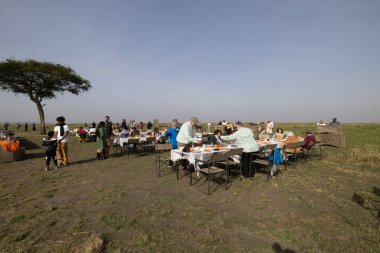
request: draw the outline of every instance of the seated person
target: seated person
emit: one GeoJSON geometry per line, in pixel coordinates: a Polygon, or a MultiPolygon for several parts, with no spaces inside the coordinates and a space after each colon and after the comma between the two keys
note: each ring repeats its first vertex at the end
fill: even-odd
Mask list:
{"type": "Polygon", "coordinates": [[[283,139],[284,137],[284,133],[282,128],[277,128],[276,133],[276,139],[283,139]]]}
{"type": "Polygon", "coordinates": [[[152,132],[152,135],[155,137],[160,137],[161,135],[159,129],[160,128],[155,127],[152,132]]]}
{"type": "Polygon", "coordinates": [[[130,133],[131,138],[132,137],[136,137],[140,136],[140,134],[138,130],[137,131],[136,127],[134,127],[129,130],[131,130],[130,133]]]}
{"type": "Polygon", "coordinates": [[[307,130],[306,133],[306,137],[304,139],[304,146],[302,146],[306,149],[311,150],[311,149],[314,145],[316,143],[316,139],[314,135],[312,134],[311,130],[307,130]]]}
{"type": "Polygon", "coordinates": [[[125,138],[129,136],[129,129],[127,125],[124,125],[124,127],[120,133],[120,137],[123,138],[125,138]]]}
{"type": "Polygon", "coordinates": [[[208,140],[212,146],[213,145],[223,144],[220,138],[220,137],[222,134],[221,130],[217,130],[219,129],[215,130],[213,135],[209,136],[208,140]]]}
{"type": "Polygon", "coordinates": [[[260,132],[259,136],[259,140],[265,140],[269,139],[269,135],[267,134],[266,133],[266,129],[262,129],[260,132]]]}
{"type": "Polygon", "coordinates": [[[332,122],[329,123],[330,126],[335,127],[339,127],[341,124],[339,121],[338,122],[336,117],[334,117],[332,122]]]}

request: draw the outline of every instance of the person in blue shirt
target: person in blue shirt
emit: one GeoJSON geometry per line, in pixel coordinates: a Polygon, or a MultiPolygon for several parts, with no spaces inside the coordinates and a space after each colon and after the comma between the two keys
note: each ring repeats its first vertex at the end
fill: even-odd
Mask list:
{"type": "Polygon", "coordinates": [[[169,142],[171,143],[172,147],[172,149],[177,149],[177,135],[179,131],[179,129],[176,122],[173,122],[172,125],[172,127],[166,131],[165,136],[165,137],[169,138],[169,142]]]}

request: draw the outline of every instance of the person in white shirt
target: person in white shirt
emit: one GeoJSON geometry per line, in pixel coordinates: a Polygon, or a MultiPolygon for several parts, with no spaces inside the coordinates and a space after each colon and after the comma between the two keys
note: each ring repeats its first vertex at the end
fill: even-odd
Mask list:
{"type": "Polygon", "coordinates": [[[199,123],[198,119],[195,117],[191,117],[189,121],[185,122],[181,127],[177,136],[177,146],[179,147],[183,147],[191,145],[193,143],[201,144],[201,140],[198,140],[195,136],[193,129],[196,125],[196,123],[199,123]]]}
{"type": "Polygon", "coordinates": [[[69,128],[67,124],[65,124],[65,119],[62,115],[56,119],[58,123],[56,125],[54,129],[54,136],[57,140],[57,159],[59,166],[67,166],[69,161],[68,156],[68,144],[69,128]]]}
{"type": "Polygon", "coordinates": [[[274,123],[270,118],[267,123],[266,129],[266,133],[268,134],[272,134],[273,133],[274,123]]]}
{"type": "Polygon", "coordinates": [[[251,164],[252,158],[251,156],[253,152],[255,152],[259,151],[259,147],[255,139],[254,140],[254,135],[251,129],[243,127],[241,122],[239,120],[236,124],[237,128],[236,132],[230,135],[226,136],[221,136],[221,140],[231,141],[235,140],[239,148],[243,148],[242,159],[241,157],[241,162],[243,177],[247,178],[250,177],[255,176],[255,171],[252,171],[252,167],[251,164]]]}

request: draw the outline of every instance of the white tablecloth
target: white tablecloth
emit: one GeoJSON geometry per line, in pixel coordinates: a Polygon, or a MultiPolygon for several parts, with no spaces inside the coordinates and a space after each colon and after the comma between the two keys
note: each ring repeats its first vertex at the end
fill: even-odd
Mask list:
{"type": "Polygon", "coordinates": [[[199,162],[195,161],[198,160],[209,161],[211,158],[213,154],[221,152],[225,153],[230,151],[226,150],[219,151],[203,152],[183,152],[179,149],[175,149],[171,151],[171,159],[173,162],[177,161],[181,159],[185,159],[188,160],[190,164],[194,165],[195,171],[197,171],[198,172],[200,168],[199,165],[203,165],[199,162]]]}

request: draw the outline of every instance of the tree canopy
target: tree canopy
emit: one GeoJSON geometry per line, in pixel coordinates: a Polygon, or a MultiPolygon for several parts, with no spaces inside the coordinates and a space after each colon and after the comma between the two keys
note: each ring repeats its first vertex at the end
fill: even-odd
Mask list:
{"type": "Polygon", "coordinates": [[[31,59],[23,61],[12,59],[7,59],[0,63],[0,90],[25,95],[36,104],[40,115],[41,127],[41,133],[45,133],[45,127],[43,105],[40,103],[45,99],[50,99],[55,98],[57,94],[70,93],[77,95],[90,89],[91,85],[89,81],[83,78],[72,69],[71,67],[49,62],[42,62],[31,59]]]}

